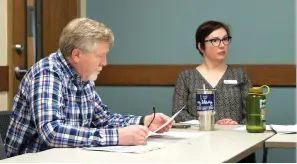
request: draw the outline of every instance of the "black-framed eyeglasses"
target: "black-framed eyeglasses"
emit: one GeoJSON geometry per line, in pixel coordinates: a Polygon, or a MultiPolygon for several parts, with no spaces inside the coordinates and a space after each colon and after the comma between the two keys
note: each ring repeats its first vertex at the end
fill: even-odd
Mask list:
{"type": "Polygon", "coordinates": [[[213,46],[217,47],[220,46],[221,42],[225,45],[229,45],[231,41],[232,37],[230,36],[226,37],[225,37],[221,39],[217,38],[210,39],[203,41],[206,42],[210,42],[213,46]]]}
{"type": "Polygon", "coordinates": [[[149,128],[153,121],[155,117],[156,111],[154,106],[153,109],[153,118],[149,124],[148,127],[149,128]]]}

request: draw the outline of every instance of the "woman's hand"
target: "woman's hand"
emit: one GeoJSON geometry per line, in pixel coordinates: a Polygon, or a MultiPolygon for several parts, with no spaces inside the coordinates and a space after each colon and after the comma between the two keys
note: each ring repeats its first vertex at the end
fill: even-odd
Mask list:
{"type": "Polygon", "coordinates": [[[235,121],[229,118],[225,119],[223,119],[216,122],[216,124],[223,125],[237,125],[239,124],[235,121]]]}

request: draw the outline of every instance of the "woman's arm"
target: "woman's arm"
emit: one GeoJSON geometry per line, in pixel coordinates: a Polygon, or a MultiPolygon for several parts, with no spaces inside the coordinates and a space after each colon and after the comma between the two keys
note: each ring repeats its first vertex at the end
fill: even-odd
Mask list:
{"type": "MultiPolygon", "coordinates": [[[[189,91],[187,86],[186,83],[186,78],[185,73],[181,72],[178,76],[177,81],[175,87],[173,98],[173,107],[172,114],[174,114],[180,110],[183,106],[187,104],[189,91]]],[[[196,118],[189,113],[189,110],[187,105],[184,110],[178,114],[179,115],[175,117],[175,121],[178,122],[182,122],[184,121],[196,119],[196,118]]]]}
{"type": "Polygon", "coordinates": [[[252,86],[251,80],[248,75],[244,70],[242,70],[243,72],[243,83],[240,89],[242,102],[242,121],[241,119],[240,124],[245,124],[246,122],[246,96],[247,98],[249,88],[253,87],[252,86]]]}

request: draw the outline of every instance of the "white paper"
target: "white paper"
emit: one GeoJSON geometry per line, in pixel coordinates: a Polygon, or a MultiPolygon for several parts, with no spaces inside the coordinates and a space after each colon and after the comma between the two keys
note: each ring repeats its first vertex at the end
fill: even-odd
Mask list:
{"type": "Polygon", "coordinates": [[[147,144],[147,145],[129,146],[112,146],[94,147],[87,147],[83,148],[86,150],[101,151],[113,152],[128,153],[141,153],[146,152],[163,148],[166,145],[161,144],[157,145],[156,144],[152,145],[147,144]]]}
{"type": "Polygon", "coordinates": [[[180,113],[186,106],[185,104],[182,108],[169,119],[168,120],[167,122],[162,125],[157,129],[153,132],[155,133],[159,131],[159,130],[166,126],[180,113]]]}
{"type": "Polygon", "coordinates": [[[150,132],[148,136],[151,138],[169,138],[184,139],[193,138],[197,138],[205,134],[204,132],[170,132],[158,133],[150,132]]]}
{"type": "Polygon", "coordinates": [[[296,133],[297,131],[297,125],[275,125],[271,124],[271,128],[278,133],[296,133]]]}
{"type": "Polygon", "coordinates": [[[198,126],[199,124],[199,120],[190,120],[188,121],[180,122],[180,124],[189,125],[198,126]]]}
{"type": "MultiPolygon", "coordinates": [[[[234,130],[243,131],[247,130],[246,129],[246,125],[245,125],[238,127],[234,128],[234,130]]],[[[272,130],[270,126],[268,125],[266,125],[266,130],[271,131],[272,130]]]]}
{"type": "Polygon", "coordinates": [[[224,80],[224,84],[237,84],[238,83],[237,80],[224,80]]]}
{"type": "Polygon", "coordinates": [[[84,147],[85,150],[98,151],[114,152],[125,153],[137,153],[137,154],[146,152],[160,149],[164,148],[168,145],[174,143],[178,141],[181,141],[185,139],[193,138],[197,138],[205,134],[204,132],[170,132],[158,133],[150,132],[148,138],[147,145],[129,146],[113,146],[93,147],[84,147]]]}

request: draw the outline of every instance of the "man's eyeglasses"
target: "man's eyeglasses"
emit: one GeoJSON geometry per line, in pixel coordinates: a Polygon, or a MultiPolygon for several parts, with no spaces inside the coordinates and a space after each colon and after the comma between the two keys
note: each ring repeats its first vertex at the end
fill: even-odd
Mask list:
{"type": "Polygon", "coordinates": [[[231,41],[232,37],[230,36],[226,37],[225,37],[222,39],[217,38],[205,40],[204,42],[210,42],[213,46],[217,47],[220,46],[220,45],[222,41],[224,45],[228,45],[231,41]]]}

